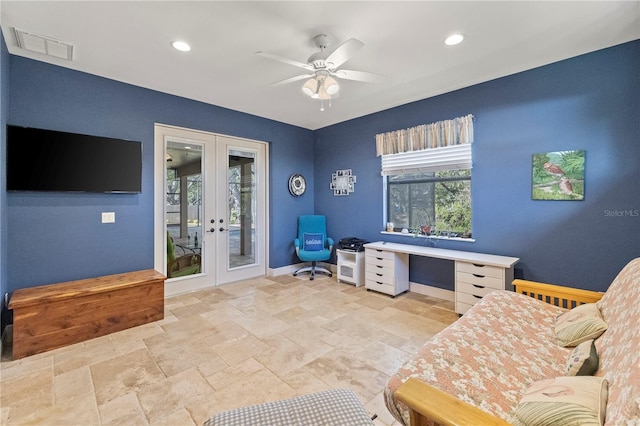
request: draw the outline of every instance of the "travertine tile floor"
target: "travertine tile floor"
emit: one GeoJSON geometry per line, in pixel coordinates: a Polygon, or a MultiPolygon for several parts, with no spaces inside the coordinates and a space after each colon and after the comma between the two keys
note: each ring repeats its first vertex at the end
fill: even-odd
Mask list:
{"type": "Polygon", "coordinates": [[[250,280],[168,298],[165,303],[165,319],[159,321],[13,362],[5,352],[0,366],[1,424],[92,425],[200,425],[213,413],[242,406],[287,398],[330,388],[346,387],[354,391],[371,414],[377,414],[376,425],[397,425],[384,406],[382,391],[389,376],[430,337],[457,319],[452,303],[410,292],[393,298],[326,277],[317,277],[313,282],[306,277],[278,276],[250,280]]]}

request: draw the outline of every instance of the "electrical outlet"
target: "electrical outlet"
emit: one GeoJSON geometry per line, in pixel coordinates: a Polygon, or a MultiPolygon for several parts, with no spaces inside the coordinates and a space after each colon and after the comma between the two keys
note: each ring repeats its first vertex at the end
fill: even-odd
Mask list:
{"type": "Polygon", "coordinates": [[[115,223],[115,212],[102,212],[102,223],[115,223]]]}

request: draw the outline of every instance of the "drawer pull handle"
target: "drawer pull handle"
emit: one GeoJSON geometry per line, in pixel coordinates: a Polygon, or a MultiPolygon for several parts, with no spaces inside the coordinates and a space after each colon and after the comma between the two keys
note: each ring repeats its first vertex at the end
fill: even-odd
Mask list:
{"type": "Polygon", "coordinates": [[[377,265],[376,265],[377,268],[381,268],[382,270],[383,266],[377,265]]]}
{"type": "Polygon", "coordinates": [[[473,297],[477,298],[478,299],[482,299],[482,296],[478,296],[474,294],[473,297]]]}
{"type": "Polygon", "coordinates": [[[474,266],[479,267],[484,267],[485,265],[473,263],[474,266]]]}
{"type": "Polygon", "coordinates": [[[376,257],[377,260],[383,260],[383,258],[376,257]]]}
{"type": "Polygon", "coordinates": [[[484,278],[485,276],[486,275],[474,274],[476,273],[472,274],[474,276],[478,278],[484,278]]]}
{"type": "Polygon", "coordinates": [[[376,275],[381,277],[382,276],[384,275],[382,274],[376,273],[376,275]]]}
{"type": "Polygon", "coordinates": [[[478,285],[474,284],[472,284],[473,286],[477,288],[483,289],[486,287],[478,285]]]}
{"type": "Polygon", "coordinates": [[[376,249],[377,252],[381,253],[382,251],[383,250],[376,249]]]}
{"type": "Polygon", "coordinates": [[[380,282],[376,282],[377,284],[382,285],[384,284],[380,282]]]}

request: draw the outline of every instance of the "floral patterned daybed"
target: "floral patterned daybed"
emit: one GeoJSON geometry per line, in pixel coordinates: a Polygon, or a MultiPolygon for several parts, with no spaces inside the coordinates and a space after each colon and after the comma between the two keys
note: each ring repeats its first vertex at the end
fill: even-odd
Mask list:
{"type": "MultiPolygon", "coordinates": [[[[594,424],[621,425],[640,425],[640,257],[629,263],[618,275],[605,294],[520,280],[513,281],[517,292],[497,291],[486,296],[456,322],[432,338],[390,378],[384,395],[387,407],[395,418],[406,425],[447,424],[545,424],[537,418],[558,408],[559,417],[565,416],[567,404],[560,404],[558,396],[570,398],[583,391],[584,380],[600,383],[593,393],[599,405],[593,408],[594,424]],[[558,334],[562,318],[574,321],[588,305],[599,314],[605,325],[586,342],[562,346],[558,334]],[[590,361],[596,360],[590,377],[568,377],[570,364],[579,347],[591,346],[590,361]],[[536,406],[541,400],[558,403],[551,410],[548,405],[536,406]],[[578,380],[577,384],[565,386],[559,381],[578,380]],[[526,407],[535,407],[534,414],[523,414],[526,407]],[[571,307],[582,305],[581,311],[571,307]]],[[[578,424],[588,423],[583,418],[578,424]]],[[[550,424],[559,424],[557,418],[550,424]]]]}

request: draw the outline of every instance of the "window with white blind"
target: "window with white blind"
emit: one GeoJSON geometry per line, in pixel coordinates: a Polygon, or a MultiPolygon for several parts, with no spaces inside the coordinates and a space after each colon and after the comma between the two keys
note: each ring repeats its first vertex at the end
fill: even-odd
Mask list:
{"type": "Polygon", "coordinates": [[[472,238],[471,170],[472,166],[472,143],[465,143],[458,145],[381,155],[381,173],[385,178],[385,186],[386,222],[391,222],[396,232],[406,229],[412,234],[417,234],[447,237],[472,238]]]}
{"type": "Polygon", "coordinates": [[[386,189],[387,221],[393,223],[394,230],[400,230],[405,228],[412,234],[434,235],[438,236],[471,238],[472,213],[471,206],[471,169],[461,170],[443,170],[386,176],[386,189]]]}

